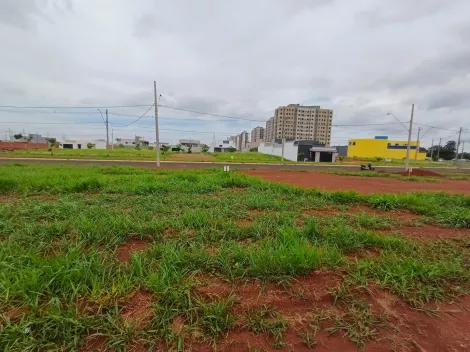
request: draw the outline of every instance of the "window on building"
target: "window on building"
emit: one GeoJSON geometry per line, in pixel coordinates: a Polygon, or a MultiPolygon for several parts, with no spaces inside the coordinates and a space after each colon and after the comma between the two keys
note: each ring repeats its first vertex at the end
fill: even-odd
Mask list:
{"type": "Polygon", "coordinates": [[[356,142],[353,142],[353,146],[357,145],[356,144],[356,142]]]}

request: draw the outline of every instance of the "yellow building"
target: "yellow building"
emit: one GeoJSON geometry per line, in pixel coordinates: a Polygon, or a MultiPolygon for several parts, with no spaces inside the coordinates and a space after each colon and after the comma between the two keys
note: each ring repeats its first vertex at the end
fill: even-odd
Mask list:
{"type": "MultiPolygon", "coordinates": [[[[347,155],[348,157],[367,158],[371,158],[380,157],[384,159],[402,159],[406,158],[407,145],[407,141],[396,141],[388,140],[388,137],[384,136],[378,136],[373,139],[349,139],[347,155]]],[[[410,152],[410,159],[414,161],[417,145],[420,145],[415,141],[411,141],[410,152]]],[[[417,160],[425,160],[426,154],[425,152],[418,152],[417,160]]]]}

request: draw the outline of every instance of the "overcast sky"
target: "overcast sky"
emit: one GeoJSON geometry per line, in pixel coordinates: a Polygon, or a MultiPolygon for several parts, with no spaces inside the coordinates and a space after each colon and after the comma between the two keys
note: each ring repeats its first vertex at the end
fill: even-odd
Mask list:
{"type": "MultiPolygon", "coordinates": [[[[139,122],[127,128],[117,126],[132,122],[135,118],[115,114],[141,115],[153,104],[153,80],[157,81],[162,105],[264,121],[271,117],[275,108],[289,103],[312,104],[334,109],[333,124],[372,124],[397,122],[386,112],[391,112],[404,121],[409,120],[411,104],[416,103],[415,119],[417,123],[446,128],[451,130],[431,129],[424,138],[424,145],[430,144],[432,138],[456,139],[459,126],[470,129],[470,2],[466,0],[192,0],[0,0],[0,105],[35,106],[91,106],[148,105],[131,108],[108,108],[115,137],[130,137],[136,134],[154,140],[153,109],[139,122]]],[[[36,109],[8,111],[2,107],[0,113],[0,140],[9,128],[15,132],[37,132],[61,138],[104,138],[105,132],[99,112],[94,109],[36,109]]],[[[178,138],[195,138],[210,142],[214,131],[218,139],[265,124],[261,122],[235,121],[172,110],[160,107],[161,141],[175,142],[178,138]],[[169,130],[199,131],[195,132],[178,132],[169,130]]],[[[345,144],[348,138],[388,135],[396,139],[406,139],[407,132],[399,125],[337,127],[333,129],[332,144],[345,144]]]]}

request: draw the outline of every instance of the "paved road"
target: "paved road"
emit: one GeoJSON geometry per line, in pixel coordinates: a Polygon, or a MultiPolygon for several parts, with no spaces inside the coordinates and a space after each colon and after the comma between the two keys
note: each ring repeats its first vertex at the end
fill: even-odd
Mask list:
{"type": "MultiPolygon", "coordinates": [[[[243,169],[252,169],[299,170],[311,171],[320,170],[324,171],[331,170],[359,171],[359,166],[355,165],[307,164],[309,165],[297,164],[284,164],[228,163],[196,162],[176,162],[162,161],[160,165],[164,168],[180,169],[193,168],[205,168],[222,167],[225,165],[229,165],[234,168],[243,169]]],[[[33,164],[80,165],[103,165],[107,166],[114,165],[143,167],[156,168],[155,162],[145,161],[113,160],[66,159],[62,159],[4,158],[0,158],[0,164],[25,163],[33,164]]],[[[376,170],[393,171],[403,171],[403,167],[397,166],[378,166],[376,170]]],[[[437,172],[455,172],[456,169],[430,167],[426,167],[426,170],[437,172]]],[[[470,169],[460,169],[461,172],[470,173],[470,169]]]]}

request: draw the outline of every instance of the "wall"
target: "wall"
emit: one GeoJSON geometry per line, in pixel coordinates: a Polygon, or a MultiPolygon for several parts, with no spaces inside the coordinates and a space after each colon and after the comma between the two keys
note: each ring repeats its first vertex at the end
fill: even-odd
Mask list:
{"type": "Polygon", "coordinates": [[[19,142],[0,142],[0,150],[15,150],[36,149],[46,149],[46,151],[49,147],[49,143],[39,143],[19,142]]]}
{"type": "Polygon", "coordinates": [[[95,140],[65,140],[60,148],[64,149],[63,144],[71,144],[73,145],[73,149],[78,149],[78,144],[81,144],[81,149],[88,149],[87,144],[91,143],[95,145],[92,149],[106,149],[106,143],[105,141],[95,140]]]}
{"type": "MultiPolygon", "coordinates": [[[[258,147],[258,152],[264,154],[270,155],[274,155],[282,157],[282,144],[266,143],[262,142],[258,147]]],[[[285,142],[284,153],[284,159],[292,161],[297,161],[298,155],[298,146],[291,142],[285,142]]]]}
{"type": "MultiPolygon", "coordinates": [[[[402,159],[406,157],[406,141],[396,141],[384,139],[351,139],[348,143],[347,157],[371,158],[380,157],[386,159],[402,159]]],[[[410,159],[414,159],[417,143],[416,141],[411,141],[410,159]]],[[[425,160],[426,153],[418,153],[417,160],[425,160]]]]}

